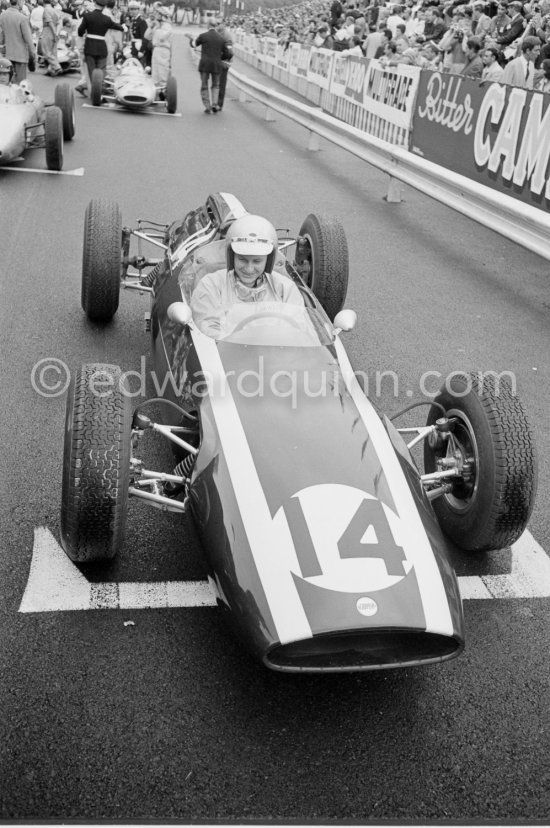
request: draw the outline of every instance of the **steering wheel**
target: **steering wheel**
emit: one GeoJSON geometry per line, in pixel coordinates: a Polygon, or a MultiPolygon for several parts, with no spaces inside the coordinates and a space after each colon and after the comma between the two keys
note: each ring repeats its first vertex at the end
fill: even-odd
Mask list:
{"type": "Polygon", "coordinates": [[[233,328],[231,333],[235,333],[241,330],[257,319],[266,318],[274,318],[279,319],[297,329],[301,331],[302,329],[300,325],[293,319],[275,311],[262,311],[250,317],[246,318],[240,322],[233,328]]]}

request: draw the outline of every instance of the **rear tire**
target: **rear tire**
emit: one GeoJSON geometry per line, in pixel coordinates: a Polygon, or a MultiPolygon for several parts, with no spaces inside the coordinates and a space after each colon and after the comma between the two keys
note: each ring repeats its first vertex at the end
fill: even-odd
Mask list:
{"type": "MultiPolygon", "coordinates": [[[[462,456],[470,458],[472,473],[468,480],[455,483],[451,492],[434,500],[432,504],[441,528],[456,545],[466,551],[478,553],[509,546],[519,538],[527,526],[534,505],[537,483],[537,463],[533,436],[521,401],[513,393],[510,385],[501,380],[498,387],[494,376],[472,373],[454,375],[439,392],[434,401],[444,406],[448,417],[456,417],[457,421],[454,432],[462,456]]],[[[445,456],[446,448],[433,448],[426,439],[424,445],[424,466],[427,473],[437,470],[437,459],[445,456]]],[[[435,406],[430,409],[426,425],[431,425],[443,414],[435,406]]]]}
{"type": "Polygon", "coordinates": [[[166,102],[167,112],[172,114],[176,112],[177,106],[177,82],[175,77],[169,76],[167,81],[165,94],[165,98],[166,102]]]}
{"type": "Polygon", "coordinates": [[[91,87],[90,98],[92,106],[100,106],[102,101],[104,75],[102,69],[94,69],[91,78],[91,87]]]}
{"type": "Polygon", "coordinates": [[[132,410],[131,401],[122,383],[122,375],[119,366],[101,364],[86,364],[71,381],[68,392],[64,449],[61,512],[61,543],[67,555],[76,563],[93,563],[112,559],[123,543],[126,520],[131,452],[132,410]]]}
{"type": "Polygon", "coordinates": [[[48,106],[45,112],[45,120],[44,125],[46,165],[48,170],[59,171],[63,169],[63,118],[61,110],[56,106],[48,106]]]}
{"type": "Polygon", "coordinates": [[[100,199],[93,199],[88,205],[85,216],[83,252],[81,300],[82,307],[88,318],[94,321],[107,322],[112,319],[118,309],[120,289],[121,267],[122,219],[118,203],[100,199]]]}
{"type": "Polygon", "coordinates": [[[65,141],[71,141],[75,134],[75,111],[74,94],[72,88],[67,84],[60,84],[55,87],[54,99],[55,105],[62,111],[63,131],[63,137],[65,141]]]}
{"type": "Polygon", "coordinates": [[[349,259],[347,242],[344,230],[339,221],[311,214],[303,222],[299,234],[304,240],[302,247],[297,249],[296,265],[306,283],[311,289],[332,321],[343,306],[346,298],[349,273],[349,259]]]}

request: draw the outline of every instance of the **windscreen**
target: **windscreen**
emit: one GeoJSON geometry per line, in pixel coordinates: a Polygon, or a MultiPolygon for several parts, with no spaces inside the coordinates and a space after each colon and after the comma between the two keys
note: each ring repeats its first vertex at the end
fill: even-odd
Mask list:
{"type": "Polygon", "coordinates": [[[218,340],[247,345],[271,345],[295,347],[312,347],[329,344],[333,338],[331,326],[316,309],[282,302],[261,302],[259,303],[236,303],[227,310],[221,323],[221,334],[218,340]]]}

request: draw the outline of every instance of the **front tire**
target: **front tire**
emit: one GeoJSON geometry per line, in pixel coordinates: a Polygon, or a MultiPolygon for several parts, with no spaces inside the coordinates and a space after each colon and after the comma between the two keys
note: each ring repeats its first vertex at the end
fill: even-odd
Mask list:
{"type": "Polygon", "coordinates": [[[60,84],[55,87],[54,99],[55,105],[62,111],[63,133],[63,137],[65,141],[71,141],[75,134],[75,111],[74,94],[72,88],[67,84],[60,84]]]}
{"type": "Polygon", "coordinates": [[[303,241],[297,246],[296,265],[304,280],[318,299],[331,321],[342,308],[346,298],[349,273],[349,259],[347,242],[344,230],[339,221],[311,214],[303,221],[299,234],[303,241]]]}
{"type": "MultiPolygon", "coordinates": [[[[481,373],[455,374],[440,391],[434,400],[445,408],[447,418],[456,417],[455,434],[459,452],[467,460],[469,472],[466,479],[454,483],[452,491],[434,500],[432,504],[441,528],[456,545],[466,551],[478,553],[509,546],[519,538],[527,526],[534,505],[537,482],[537,463],[533,436],[522,403],[512,391],[510,384],[502,380],[497,384],[495,376],[481,373]]],[[[446,448],[433,447],[424,440],[424,466],[427,473],[437,470],[437,461],[445,456],[446,448]]],[[[431,425],[443,414],[435,406],[430,409],[426,425],[431,425]]]]}
{"type": "Polygon", "coordinates": [[[61,514],[61,543],[68,557],[76,563],[93,563],[112,559],[122,545],[126,521],[131,451],[132,411],[130,398],[123,384],[121,371],[118,366],[102,364],[87,364],[82,367],[69,386],[66,415],[63,468],[61,514]]]}
{"type": "Polygon", "coordinates": [[[63,167],[63,118],[61,110],[56,106],[49,106],[45,112],[44,132],[45,134],[45,152],[47,169],[53,171],[61,171],[63,167]]]}
{"type": "Polygon", "coordinates": [[[120,289],[121,265],[122,219],[118,203],[100,199],[93,199],[88,205],[85,216],[84,229],[81,305],[88,318],[94,321],[107,322],[112,319],[118,309],[120,289]]]}
{"type": "Polygon", "coordinates": [[[101,105],[102,99],[104,76],[102,69],[94,69],[91,78],[91,89],[90,96],[91,104],[96,107],[101,105]]]}
{"type": "Polygon", "coordinates": [[[176,112],[177,106],[177,82],[175,77],[169,76],[167,81],[165,95],[166,104],[167,112],[172,114],[176,112]]]}

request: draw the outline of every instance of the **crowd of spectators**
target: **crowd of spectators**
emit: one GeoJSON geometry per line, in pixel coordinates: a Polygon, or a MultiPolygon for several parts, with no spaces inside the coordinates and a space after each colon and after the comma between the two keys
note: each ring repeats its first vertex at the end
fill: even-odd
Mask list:
{"type": "MultiPolygon", "coordinates": [[[[80,56],[83,73],[75,89],[85,96],[89,77],[84,71],[86,42],[82,26],[84,16],[98,9],[113,21],[112,26],[100,39],[105,40],[107,52],[106,65],[108,69],[121,62],[123,50],[140,60],[145,68],[150,67],[155,81],[164,82],[170,66],[159,69],[161,58],[166,52],[166,44],[171,45],[171,26],[169,20],[172,15],[172,9],[162,5],[160,0],[82,0],[0,0],[0,55],[11,56],[14,44],[9,40],[15,35],[3,24],[5,11],[11,7],[10,12],[15,8],[19,17],[24,19],[19,26],[22,32],[29,31],[33,41],[24,50],[26,57],[20,59],[34,71],[35,55],[41,58],[39,65],[44,67],[46,74],[57,75],[62,71],[58,62],[58,49],[61,42],[69,49],[74,49],[80,56]],[[158,53],[161,57],[155,61],[155,45],[159,46],[158,53]]],[[[18,81],[26,77],[26,69],[19,70],[16,62],[14,79],[18,81]]]]}
{"type": "Polygon", "coordinates": [[[281,8],[234,15],[228,20],[228,25],[262,37],[273,37],[287,49],[292,42],[334,50],[346,55],[355,55],[378,59],[386,66],[402,64],[450,72],[478,79],[495,81],[548,91],[550,87],[550,6],[550,0],[470,0],[466,3],[461,0],[405,0],[401,4],[387,3],[377,0],[309,0],[281,8]]]}
{"type": "MultiPolygon", "coordinates": [[[[495,81],[550,91],[550,47],[550,0],[468,0],[404,0],[399,4],[377,0],[304,0],[284,7],[231,15],[225,22],[232,29],[238,28],[261,37],[274,37],[286,49],[292,42],[333,50],[345,55],[353,55],[379,59],[384,66],[411,65],[455,73],[478,79],[495,81]]],[[[64,33],[69,38],[82,14],[93,6],[93,0],[18,0],[18,9],[27,16],[36,44],[43,35],[44,8],[53,10],[57,17],[57,35],[64,33]]],[[[116,20],[126,19],[128,0],[107,0],[106,11],[116,20]]],[[[144,21],[151,17],[157,3],[147,0],[139,5],[144,21]]],[[[0,11],[8,7],[11,0],[0,0],[0,11]]],[[[54,48],[45,50],[54,59],[54,48]]]]}

